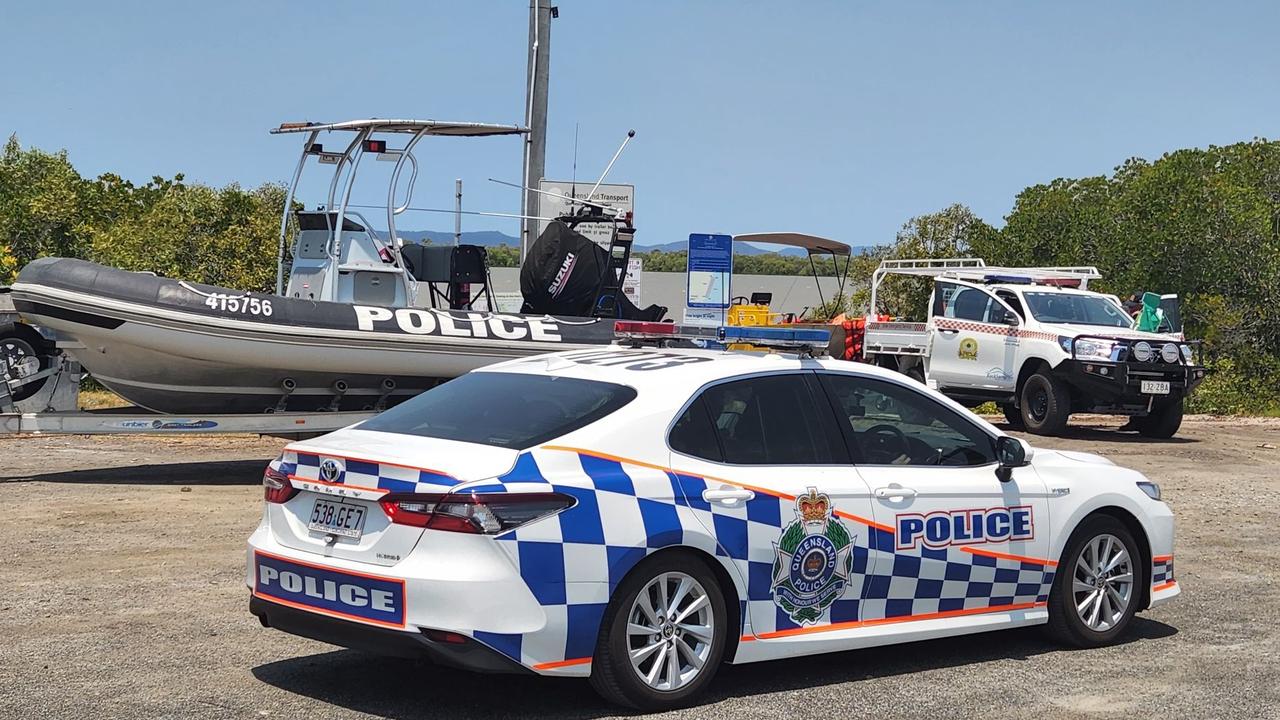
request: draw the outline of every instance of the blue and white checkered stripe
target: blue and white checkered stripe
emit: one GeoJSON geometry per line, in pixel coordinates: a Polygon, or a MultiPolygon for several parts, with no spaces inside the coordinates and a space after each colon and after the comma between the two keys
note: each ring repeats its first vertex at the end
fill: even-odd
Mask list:
{"type": "Polygon", "coordinates": [[[390,463],[364,460],[334,455],[297,451],[286,449],[277,462],[282,472],[302,480],[321,481],[320,466],[325,459],[335,459],[340,469],[338,477],[328,483],[400,493],[426,493],[446,491],[461,481],[441,472],[390,463]]]}
{"type": "MultiPolygon", "coordinates": [[[[744,633],[764,637],[798,627],[772,600],[773,547],[783,527],[794,518],[794,500],[761,493],[744,505],[732,508],[704,501],[705,478],[573,452],[540,449],[521,454],[513,471],[496,480],[466,487],[468,492],[557,491],[575,496],[578,505],[550,520],[533,523],[497,537],[548,618],[543,630],[523,635],[474,631],[472,636],[524,665],[563,674],[587,674],[607,602],[617,584],[638,561],[664,546],[687,546],[701,549],[737,570],[747,587],[739,589],[744,633]]],[[[1055,571],[1046,564],[980,555],[956,549],[895,552],[893,533],[846,519],[853,537],[854,576],[844,595],[832,605],[822,624],[853,622],[865,618],[904,618],[956,611],[994,609],[1045,602],[1055,571]]]]}
{"type": "MultiPolygon", "coordinates": [[[[853,576],[841,599],[836,600],[823,624],[852,622],[866,618],[896,618],[1046,602],[1056,569],[1048,564],[1011,560],[966,552],[958,548],[895,551],[894,533],[845,517],[844,522],[853,536],[853,576]]],[[[727,556],[748,581],[744,633],[763,636],[800,627],[773,601],[773,548],[783,527],[794,519],[795,500],[759,493],[744,505],[732,508],[702,500],[705,479],[679,474],[689,506],[703,524],[714,529],[719,557],[727,556]]]]}
{"type": "Polygon", "coordinates": [[[1158,557],[1153,560],[1152,577],[1151,584],[1155,586],[1166,584],[1174,580],[1174,573],[1173,556],[1168,556],[1158,557]]]}
{"type": "Polygon", "coordinates": [[[588,675],[606,604],[618,583],[643,557],[666,546],[689,546],[714,554],[716,546],[680,497],[670,475],[659,469],[558,450],[535,450],[521,455],[512,471],[495,481],[466,487],[467,492],[561,492],[575,497],[577,505],[549,520],[532,523],[497,537],[546,615],[548,624],[540,631],[522,636],[474,631],[473,637],[527,666],[544,671],[567,661],[574,664],[554,669],[563,674],[588,675]]]}

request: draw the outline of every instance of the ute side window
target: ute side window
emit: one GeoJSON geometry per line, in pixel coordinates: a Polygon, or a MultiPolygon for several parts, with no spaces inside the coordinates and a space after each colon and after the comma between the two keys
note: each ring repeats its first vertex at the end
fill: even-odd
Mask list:
{"type": "Polygon", "coordinates": [[[845,423],[843,427],[856,463],[869,465],[980,466],[996,462],[994,439],[982,429],[953,410],[923,393],[899,384],[853,375],[822,373],[819,377],[837,413],[845,423]]]}
{"type": "Polygon", "coordinates": [[[1007,304],[1018,316],[1024,320],[1026,319],[1026,314],[1021,302],[1015,293],[1007,290],[999,290],[996,295],[1007,304]]]}
{"type": "Polygon", "coordinates": [[[844,461],[845,454],[837,441],[838,437],[830,409],[815,396],[807,374],[783,374],[773,376],[753,377],[712,386],[702,394],[726,463],[748,465],[809,465],[832,464],[844,461]]]}
{"type": "Polygon", "coordinates": [[[952,296],[945,313],[945,317],[978,322],[990,322],[989,316],[992,299],[988,294],[975,288],[960,286],[952,296]]]}

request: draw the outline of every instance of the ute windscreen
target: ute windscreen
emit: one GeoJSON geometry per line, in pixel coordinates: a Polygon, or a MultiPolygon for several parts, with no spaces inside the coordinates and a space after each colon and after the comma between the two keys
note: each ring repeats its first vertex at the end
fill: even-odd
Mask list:
{"type": "Polygon", "coordinates": [[[616,411],[636,397],[635,389],[621,385],[563,377],[487,372],[467,374],[442,384],[359,425],[359,429],[452,440],[519,450],[534,446],[592,423],[616,411]]]}

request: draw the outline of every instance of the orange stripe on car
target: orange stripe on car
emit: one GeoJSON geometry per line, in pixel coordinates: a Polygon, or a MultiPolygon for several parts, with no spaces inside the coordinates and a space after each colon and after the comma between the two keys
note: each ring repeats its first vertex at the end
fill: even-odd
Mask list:
{"type": "Polygon", "coordinates": [[[585,664],[589,664],[593,661],[591,657],[584,657],[552,662],[541,663],[531,666],[535,670],[548,670],[585,664]]]}
{"type": "Polygon", "coordinates": [[[1152,588],[1152,592],[1157,592],[1175,587],[1178,583],[1175,581],[1170,581],[1157,586],[1152,588]]]}
{"type": "Polygon", "coordinates": [[[1037,608],[1046,606],[1047,602],[1031,602],[981,608],[973,608],[888,618],[884,618],[861,621],[850,621],[820,626],[800,627],[759,634],[755,636],[742,636],[739,641],[747,641],[752,638],[762,640],[801,635],[908,622],[913,622],[962,616],[998,613],[1037,608]]]}
{"type": "Polygon", "coordinates": [[[961,547],[960,551],[982,556],[1023,562],[1032,564],[1036,564],[1049,567],[1055,567],[1059,564],[1057,561],[994,551],[970,547],[961,547]]]}
{"type": "MultiPolygon", "coordinates": [[[[796,496],[744,483],[734,480],[680,470],[652,463],[585,449],[566,446],[547,445],[540,448],[544,450],[570,452],[588,456],[662,471],[699,477],[706,480],[724,483],[788,501],[794,501],[796,496]]],[[[862,517],[841,511],[835,510],[836,515],[892,534],[895,530],[890,526],[879,524],[862,517]]]]}

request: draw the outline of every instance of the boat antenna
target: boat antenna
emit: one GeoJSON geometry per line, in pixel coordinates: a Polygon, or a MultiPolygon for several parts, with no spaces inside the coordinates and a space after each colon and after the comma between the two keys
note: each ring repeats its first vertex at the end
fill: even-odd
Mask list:
{"type": "Polygon", "coordinates": [[[574,144],[573,163],[571,193],[572,197],[576,200],[576,171],[578,152],[579,122],[575,122],[575,133],[574,144]]]}
{"type": "MultiPolygon", "coordinates": [[[[488,178],[488,181],[498,184],[524,190],[530,192],[555,198],[561,200],[565,199],[562,194],[555,193],[523,186],[518,184],[492,178],[488,178]]],[[[587,200],[578,199],[570,201],[579,204],[586,205],[600,209],[605,214],[621,212],[616,208],[609,205],[596,202],[592,202],[587,200]]]]}
{"type": "Polygon", "coordinates": [[[594,196],[600,185],[605,179],[618,158],[629,142],[635,135],[635,129],[628,130],[627,135],[600,177],[596,182],[591,191],[584,202],[587,204],[594,196]]]}

